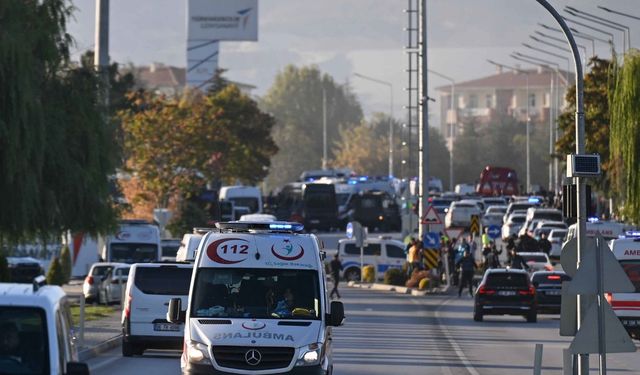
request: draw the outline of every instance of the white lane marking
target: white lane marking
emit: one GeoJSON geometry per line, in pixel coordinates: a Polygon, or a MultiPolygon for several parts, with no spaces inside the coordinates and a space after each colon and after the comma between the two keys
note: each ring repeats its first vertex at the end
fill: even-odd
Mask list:
{"type": "Polygon", "coordinates": [[[442,330],[443,334],[445,335],[458,356],[464,365],[471,375],[480,375],[476,369],[475,369],[458,344],[453,338],[449,331],[447,327],[443,325],[440,316],[439,310],[447,304],[453,299],[449,298],[437,307],[434,313],[437,321],[442,330]]]}
{"type": "Polygon", "coordinates": [[[112,363],[118,360],[122,359],[122,357],[116,356],[114,356],[92,366],[90,366],[91,371],[96,371],[103,367],[112,363]]]}
{"type": "MultiPolygon", "coordinates": [[[[444,375],[453,375],[452,371],[451,371],[450,367],[443,364],[439,367],[444,375]]],[[[442,351],[438,348],[440,347],[436,345],[434,348],[437,353],[439,356],[443,356],[443,355],[442,351]]],[[[423,305],[414,299],[411,299],[411,302],[417,305],[423,305]]],[[[438,323],[439,325],[439,320],[438,323]]]]}

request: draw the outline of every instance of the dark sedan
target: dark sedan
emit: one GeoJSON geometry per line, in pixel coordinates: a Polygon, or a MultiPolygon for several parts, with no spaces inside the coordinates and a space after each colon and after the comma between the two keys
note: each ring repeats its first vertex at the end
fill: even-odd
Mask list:
{"type": "Polygon", "coordinates": [[[536,297],[538,309],[539,312],[554,314],[560,314],[561,298],[561,289],[563,281],[570,281],[571,279],[567,274],[561,271],[540,271],[532,273],[531,280],[536,290],[536,297]]]}
{"type": "Polygon", "coordinates": [[[537,310],[534,286],[532,284],[526,271],[514,269],[491,269],[487,270],[476,292],[474,307],[474,321],[482,321],[485,315],[521,315],[525,317],[528,322],[537,322],[537,310]]]}

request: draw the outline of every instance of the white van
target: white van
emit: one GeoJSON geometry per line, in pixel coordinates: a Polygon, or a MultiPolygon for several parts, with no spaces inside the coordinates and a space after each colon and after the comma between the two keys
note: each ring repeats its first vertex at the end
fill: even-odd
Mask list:
{"type": "Polygon", "coordinates": [[[199,244],[204,234],[193,233],[189,233],[184,235],[177,253],[176,256],[176,261],[186,262],[185,261],[191,262],[195,260],[196,255],[199,244]]]}
{"type": "Polygon", "coordinates": [[[157,226],[142,220],[125,220],[120,223],[117,232],[113,235],[108,236],[102,250],[102,259],[106,262],[117,262],[129,264],[160,261],[161,257],[161,242],[159,229],[157,226]]]}
{"type": "MultiPolygon", "coordinates": [[[[605,240],[611,240],[619,238],[619,236],[623,236],[627,231],[632,231],[636,229],[635,226],[629,224],[612,221],[590,221],[586,223],[586,237],[595,237],[600,234],[605,240]]],[[[568,229],[566,238],[565,239],[565,243],[570,239],[576,237],[577,233],[577,224],[572,224],[568,229]]]]}
{"type": "Polygon", "coordinates": [[[303,226],[297,223],[231,222],[215,224],[219,229],[205,235],[195,261],[186,311],[182,311],[182,298],[171,298],[166,319],[174,325],[185,321],[184,350],[181,359],[182,374],[210,373],[253,374],[299,373],[331,374],[333,369],[331,349],[332,327],[342,325],[344,318],[343,304],[338,301],[329,302],[325,281],[326,277],[318,239],[312,234],[301,234],[303,226]]]}
{"type": "Polygon", "coordinates": [[[233,202],[236,213],[236,218],[239,218],[243,214],[262,213],[263,204],[262,201],[262,195],[260,189],[256,187],[238,185],[236,186],[222,186],[219,193],[219,201],[228,201],[233,202]]]}
{"type": "Polygon", "coordinates": [[[166,307],[170,298],[180,298],[186,306],[193,266],[189,264],[167,263],[140,263],[131,266],[125,292],[126,298],[121,320],[123,332],[122,339],[122,356],[142,355],[145,349],[182,349],[184,325],[166,322],[166,307]]]}
{"type": "Polygon", "coordinates": [[[632,283],[635,287],[635,293],[617,293],[607,294],[607,299],[616,314],[620,319],[622,323],[632,337],[640,340],[640,236],[633,238],[623,238],[614,240],[610,244],[612,251],[632,283]]]}
{"type": "MultiPolygon", "coordinates": [[[[406,261],[406,255],[404,251],[405,245],[400,241],[382,237],[380,238],[368,238],[363,248],[364,260],[364,265],[373,265],[376,272],[376,279],[381,280],[388,269],[393,268],[401,269],[406,261]]],[[[343,268],[342,273],[342,277],[349,281],[360,281],[360,248],[356,247],[355,239],[340,239],[338,246],[339,255],[342,261],[343,268]]]]}

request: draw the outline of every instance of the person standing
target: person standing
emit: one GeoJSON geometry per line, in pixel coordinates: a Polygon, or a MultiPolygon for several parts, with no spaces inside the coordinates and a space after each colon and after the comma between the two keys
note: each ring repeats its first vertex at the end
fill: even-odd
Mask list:
{"type": "Polygon", "coordinates": [[[550,253],[552,246],[551,242],[548,240],[545,233],[542,233],[539,240],[538,241],[538,246],[540,250],[548,255],[550,253]]]}
{"type": "Polygon", "coordinates": [[[512,250],[511,253],[510,268],[513,269],[520,269],[529,270],[529,266],[526,263],[523,257],[516,252],[516,251],[512,250]]]}
{"type": "Polygon", "coordinates": [[[333,288],[330,294],[330,298],[333,298],[334,292],[339,300],[341,297],[338,288],[340,273],[340,271],[344,268],[339,258],[339,254],[336,253],[333,260],[330,263],[330,270],[333,281],[333,288]]]}
{"type": "Polygon", "coordinates": [[[463,289],[467,284],[468,286],[470,296],[473,296],[473,280],[474,272],[476,267],[475,260],[471,254],[469,250],[465,250],[463,256],[456,264],[460,266],[461,272],[461,279],[459,284],[459,288],[458,295],[460,298],[463,289]]]}

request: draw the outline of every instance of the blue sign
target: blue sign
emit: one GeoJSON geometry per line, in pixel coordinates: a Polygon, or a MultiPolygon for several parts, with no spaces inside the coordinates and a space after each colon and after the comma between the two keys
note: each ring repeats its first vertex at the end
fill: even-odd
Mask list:
{"type": "Polygon", "coordinates": [[[423,235],[423,245],[425,248],[429,248],[436,249],[440,247],[440,237],[438,233],[434,232],[428,232],[423,235]]]}
{"type": "Polygon", "coordinates": [[[490,225],[487,232],[490,238],[495,239],[496,239],[500,236],[501,232],[501,230],[499,226],[495,225],[490,225]]]}
{"type": "Polygon", "coordinates": [[[350,221],[347,225],[346,230],[346,236],[348,239],[352,239],[354,234],[354,230],[353,225],[350,221]]]}

